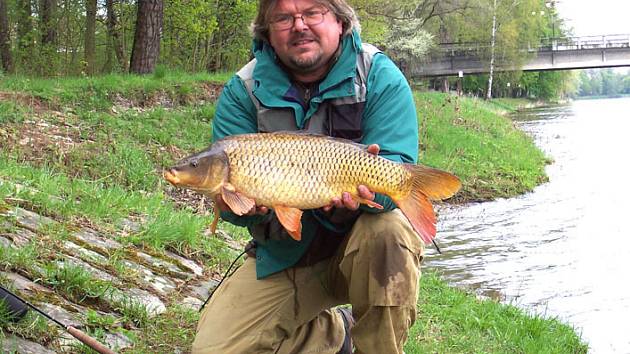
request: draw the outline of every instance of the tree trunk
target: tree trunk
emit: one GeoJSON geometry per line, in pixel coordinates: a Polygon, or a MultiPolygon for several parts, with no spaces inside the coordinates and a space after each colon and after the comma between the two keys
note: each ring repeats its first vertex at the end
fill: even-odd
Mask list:
{"type": "Polygon", "coordinates": [[[161,34],[163,19],[163,0],[138,0],[138,9],[135,34],[130,66],[130,72],[140,74],[144,74],[153,72],[159,55],[161,34]]]}
{"type": "Polygon", "coordinates": [[[56,0],[41,0],[41,10],[42,42],[43,46],[49,45],[53,45],[56,40],[57,32],[56,27],[53,20],[55,15],[56,10],[57,2],[56,0]]]}
{"type": "Polygon", "coordinates": [[[496,36],[497,24],[497,0],[494,0],[493,7],[493,17],[491,39],[491,54],[489,75],[487,92],[486,95],[486,100],[490,100],[492,97],[492,88],[494,71],[495,55],[496,36]]]}
{"type": "Polygon", "coordinates": [[[214,52],[206,66],[207,71],[213,72],[214,71],[219,71],[226,68],[223,67],[223,57],[224,49],[223,51],[224,44],[228,39],[230,35],[225,28],[225,23],[229,21],[234,21],[230,18],[230,9],[232,9],[236,6],[235,1],[231,0],[230,1],[224,0],[217,2],[217,27],[219,30],[213,32],[210,47],[214,48],[214,52]]]}
{"type": "Polygon", "coordinates": [[[85,41],[84,46],[85,54],[84,58],[85,62],[85,73],[88,75],[93,75],[95,72],[95,59],[96,53],[95,36],[96,22],[97,0],[86,0],[86,22],[85,41]]]}
{"type": "Polygon", "coordinates": [[[11,47],[9,33],[9,28],[8,15],[7,4],[6,0],[0,0],[0,55],[1,67],[4,72],[10,73],[13,69],[13,65],[11,53],[11,47]]]}
{"type": "Polygon", "coordinates": [[[18,10],[18,14],[17,35],[18,45],[20,49],[30,48],[32,43],[32,38],[29,37],[33,28],[31,20],[32,13],[31,0],[17,0],[18,10]]]}
{"type": "Polygon", "coordinates": [[[127,60],[123,46],[120,32],[118,26],[118,20],[116,16],[114,5],[115,5],[115,0],[106,0],[107,16],[107,24],[108,34],[111,40],[111,44],[116,54],[119,65],[123,72],[127,72],[128,68],[127,60]]]}

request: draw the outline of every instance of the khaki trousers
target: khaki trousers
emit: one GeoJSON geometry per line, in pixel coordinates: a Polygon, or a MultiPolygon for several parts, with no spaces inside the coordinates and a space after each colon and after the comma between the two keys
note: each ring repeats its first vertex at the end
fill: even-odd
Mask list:
{"type": "Polygon", "coordinates": [[[343,344],[345,333],[342,316],[332,308],[337,305],[351,304],[355,324],[351,331],[355,353],[393,354],[402,352],[410,326],[415,322],[420,265],[424,250],[424,245],[407,220],[398,209],[390,212],[378,214],[362,214],[334,257],[308,267],[293,267],[260,280],[255,276],[255,260],[250,258],[218,289],[201,314],[192,349],[193,353],[249,354],[260,353],[337,353],[343,344]]]}

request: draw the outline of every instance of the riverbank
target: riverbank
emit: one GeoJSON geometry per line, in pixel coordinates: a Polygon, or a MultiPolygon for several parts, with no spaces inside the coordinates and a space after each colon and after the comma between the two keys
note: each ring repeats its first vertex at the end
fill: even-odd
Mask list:
{"type": "MultiPolygon", "coordinates": [[[[6,77],[0,83],[0,262],[0,282],[72,322],[76,326],[121,351],[137,353],[169,353],[189,350],[194,333],[198,306],[245,241],[245,230],[222,223],[220,237],[209,237],[204,233],[209,219],[210,202],[190,193],[175,190],[161,181],[160,169],[191,152],[205,147],[211,136],[211,121],[221,84],[229,75],[200,75],[120,76],[116,75],[99,78],[36,80],[6,77]]],[[[435,93],[416,93],[422,140],[420,152],[423,163],[449,170],[461,177],[465,188],[452,202],[463,203],[519,194],[544,181],[545,158],[533,145],[530,139],[500,115],[528,102],[504,100],[490,102],[435,93]]],[[[429,271],[423,278],[418,319],[405,352],[585,352],[571,328],[551,319],[541,319],[509,306],[478,298],[450,287],[429,271]]],[[[77,351],[80,345],[65,338],[57,328],[33,315],[14,325],[0,315],[0,325],[7,344],[16,346],[20,337],[54,351],[77,351]]]]}

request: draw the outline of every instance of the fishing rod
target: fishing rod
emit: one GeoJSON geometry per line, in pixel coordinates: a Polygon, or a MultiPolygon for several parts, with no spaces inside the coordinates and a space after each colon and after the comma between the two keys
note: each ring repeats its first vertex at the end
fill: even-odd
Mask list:
{"type": "Polygon", "coordinates": [[[117,354],[99,342],[94,338],[74,327],[69,325],[67,326],[62,323],[41,310],[11,291],[0,285],[0,301],[4,300],[12,320],[16,321],[20,319],[25,315],[29,308],[33,310],[59,326],[75,338],[87,346],[101,354],[117,354]]]}

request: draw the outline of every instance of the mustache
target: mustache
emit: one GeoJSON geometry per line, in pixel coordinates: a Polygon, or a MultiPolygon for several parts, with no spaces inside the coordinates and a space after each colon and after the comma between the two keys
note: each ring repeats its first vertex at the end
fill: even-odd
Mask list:
{"type": "Polygon", "coordinates": [[[290,41],[291,44],[294,44],[299,41],[304,40],[309,40],[318,41],[317,37],[310,33],[299,32],[301,33],[296,33],[291,36],[290,41]]]}

